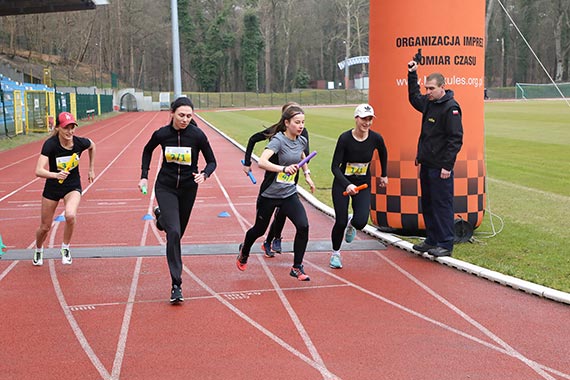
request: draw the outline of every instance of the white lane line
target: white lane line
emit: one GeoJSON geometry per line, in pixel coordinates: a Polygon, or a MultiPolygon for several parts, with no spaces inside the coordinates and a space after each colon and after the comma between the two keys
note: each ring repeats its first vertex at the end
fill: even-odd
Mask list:
{"type": "MultiPolygon", "coordinates": [[[[260,295],[263,293],[271,293],[276,292],[274,288],[266,289],[258,289],[243,291],[235,291],[217,292],[216,294],[227,298],[238,299],[235,295],[250,294],[260,295]]],[[[69,305],[70,308],[80,310],[93,310],[100,307],[111,306],[118,306],[126,304],[128,302],[110,302],[106,303],[97,303],[73,305],[69,305]]],[[[308,289],[346,288],[351,286],[350,285],[344,284],[334,284],[330,285],[305,286],[299,287],[282,288],[283,291],[304,291],[308,289]]],[[[185,300],[200,300],[215,299],[215,296],[207,295],[202,296],[185,296],[185,300]]],[[[133,304],[156,303],[163,303],[165,299],[161,298],[162,299],[155,299],[132,301],[133,304]]]]}
{"type": "Polygon", "coordinates": [[[308,349],[311,354],[312,358],[324,368],[327,368],[322,358],[318,352],[309,335],[305,329],[301,321],[288,300],[273,274],[268,267],[262,255],[258,255],[258,260],[274,288],[278,296],[298,331],[308,349]]]}
{"type": "Polygon", "coordinates": [[[282,347],[321,373],[325,379],[336,379],[340,380],[340,378],[329,371],[326,367],[297,350],[282,339],[261,325],[213,290],[184,265],[183,267],[185,272],[199,285],[221,303],[241,318],[250,324],[262,333],[282,347]]]}
{"type": "MultiPolygon", "coordinates": [[[[380,300],[394,307],[425,321],[435,325],[443,329],[463,337],[495,351],[513,357],[512,353],[506,349],[495,345],[453,327],[445,323],[432,319],[424,314],[420,313],[369,290],[346,279],[330,272],[307,260],[304,261],[314,269],[319,271],[368,295],[372,297],[380,300]]],[[[539,367],[566,378],[570,379],[570,376],[540,364],[536,363],[539,367]]],[[[378,251],[374,251],[375,254],[382,255],[378,251]]],[[[535,363],[530,359],[528,363],[535,363]]]]}
{"type": "Polygon", "coordinates": [[[0,281],[18,264],[19,260],[17,260],[13,262],[0,274],[0,281]]]}
{"type": "Polygon", "coordinates": [[[133,307],[137,289],[139,277],[143,259],[142,257],[138,257],[136,262],[128,300],[126,305],[118,343],[112,370],[111,377],[112,380],[118,380],[120,377],[120,373],[125,352],[126,343],[132,314],[133,307]]]}
{"type": "Polygon", "coordinates": [[[0,202],[1,202],[13,195],[17,193],[28,186],[37,181],[41,179],[38,177],[36,177],[36,178],[23,185],[20,187],[0,198],[0,202]]]}
{"type": "Polygon", "coordinates": [[[100,375],[103,379],[110,380],[110,375],[105,368],[91,347],[74,317],[66,301],[60,286],[55,269],[54,260],[48,260],[51,278],[55,293],[66,318],[71,327],[72,330],[81,346],[89,359],[100,375]]]}
{"type": "Polygon", "coordinates": [[[545,379],[556,380],[551,376],[545,372],[534,362],[527,358],[481,324],[447,300],[442,296],[422,282],[417,278],[381,253],[377,251],[374,253],[407,278],[454,312],[481,332],[506,350],[507,354],[519,360],[528,366],[545,379]]]}
{"type": "MultiPolygon", "coordinates": [[[[329,374],[328,370],[300,319],[287,299],[276,280],[272,274],[264,261],[260,259],[263,268],[276,291],[283,306],[289,315],[299,334],[313,358],[319,365],[319,368],[324,368],[327,372],[320,371],[322,375],[325,379],[329,379],[329,374]]],[[[237,217],[243,231],[245,234],[249,227],[246,226],[247,220],[238,212],[225,188],[218,177],[214,172],[214,176],[223,194],[227,201],[229,206],[237,217]]]]}

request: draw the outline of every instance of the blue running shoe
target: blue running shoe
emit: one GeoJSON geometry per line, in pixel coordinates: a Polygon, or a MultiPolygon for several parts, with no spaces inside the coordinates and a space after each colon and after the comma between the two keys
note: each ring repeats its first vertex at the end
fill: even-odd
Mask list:
{"type": "Polygon", "coordinates": [[[335,254],[334,252],[331,256],[329,266],[334,269],[341,269],[342,267],[342,263],[341,259],[340,254],[335,254]]]}
{"type": "Polygon", "coordinates": [[[297,278],[300,281],[310,281],[310,277],[309,276],[305,274],[303,265],[300,265],[298,268],[294,267],[292,267],[290,272],[290,276],[297,278]]]}
{"type": "Polygon", "coordinates": [[[271,248],[274,252],[278,253],[282,253],[281,238],[274,238],[272,242],[271,248]]]}
{"type": "Polygon", "coordinates": [[[265,241],[264,241],[261,246],[261,248],[264,252],[266,257],[271,258],[273,258],[275,255],[273,251],[272,253],[271,247],[269,242],[265,241]]]}
{"type": "Polygon", "coordinates": [[[351,243],[354,239],[356,235],[356,229],[352,226],[351,222],[352,220],[352,216],[350,216],[348,222],[345,232],[345,240],[347,243],[351,243]]]}

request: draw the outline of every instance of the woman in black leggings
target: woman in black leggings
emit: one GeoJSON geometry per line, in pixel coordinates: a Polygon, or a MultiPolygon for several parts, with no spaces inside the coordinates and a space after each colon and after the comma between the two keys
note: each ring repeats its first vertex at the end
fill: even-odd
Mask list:
{"type": "MultiPolygon", "coordinates": [[[[280,212],[280,208],[277,207],[274,214],[273,221],[270,226],[266,237],[261,247],[264,252],[266,257],[271,258],[275,256],[275,252],[280,253],[282,252],[282,233],[286,220],[286,218],[284,214],[280,212]]],[[[254,134],[249,138],[243,163],[243,170],[247,175],[251,170],[251,156],[256,143],[263,141],[271,137],[272,129],[267,127],[264,131],[261,131],[254,134]]],[[[309,155],[309,137],[307,129],[305,127],[300,134],[308,140],[304,150],[305,155],[309,155]]],[[[289,106],[299,106],[299,104],[295,102],[287,102],[282,106],[281,113],[283,113],[289,106]]],[[[295,178],[298,182],[298,173],[295,178]]]]}
{"type": "Polygon", "coordinates": [[[361,230],[367,225],[370,208],[370,184],[371,180],[370,167],[374,151],[378,151],[381,167],[381,176],[379,186],[384,188],[388,182],[386,171],[387,165],[387,150],[383,139],[380,134],[370,130],[374,116],[374,109],[369,104],[361,104],[355,110],[355,127],[341,134],[338,139],[332,159],[331,170],[334,176],[332,188],[332,196],[335,213],[335,223],[331,232],[332,246],[333,250],[330,260],[330,267],[334,269],[342,268],[340,250],[343,234],[347,243],[351,243],[356,234],[356,229],[361,230]],[[353,217],[349,220],[348,216],[349,198],[352,198],[353,217]],[[359,191],[356,186],[367,185],[368,187],[359,191]],[[347,196],[342,194],[346,192],[347,196]]]}
{"type": "Polygon", "coordinates": [[[212,149],[206,136],[193,119],[194,107],[190,99],[185,97],[180,97],[171,104],[171,123],[155,131],[143,150],[141,178],[138,186],[141,190],[147,187],[149,170],[153,151],[159,144],[162,149],[163,158],[162,163],[155,186],[156,197],[159,207],[155,212],[157,216],[157,225],[166,232],[167,241],[166,246],[166,254],[170,272],[172,284],[170,303],[178,303],[184,301],[181,288],[182,261],[181,254],[181,239],[187,227],[195,200],[199,184],[203,183],[214,171],[216,167],[216,161],[212,149]],[[206,166],[202,171],[198,171],[198,158],[200,151],[206,162],[206,166]]]}
{"type": "MultiPolygon", "coordinates": [[[[276,207],[280,207],[280,211],[291,220],[296,229],[294,241],[294,257],[293,264],[289,275],[301,281],[311,281],[304,271],[302,263],[308,241],[309,231],[308,219],[305,210],[298,197],[295,179],[295,175],[299,169],[298,163],[305,157],[304,151],[307,141],[301,134],[304,128],[305,116],[303,110],[297,106],[291,106],[283,112],[280,121],[271,127],[269,136],[272,138],[259,158],[259,167],[267,171],[261,186],[257,201],[257,213],[254,226],[247,231],[243,242],[239,247],[239,253],[236,263],[238,270],[245,271],[251,248],[257,238],[263,235],[268,227],[271,216],[276,207]]],[[[302,166],[306,181],[313,192],[315,188],[307,164],[302,166]]]]}

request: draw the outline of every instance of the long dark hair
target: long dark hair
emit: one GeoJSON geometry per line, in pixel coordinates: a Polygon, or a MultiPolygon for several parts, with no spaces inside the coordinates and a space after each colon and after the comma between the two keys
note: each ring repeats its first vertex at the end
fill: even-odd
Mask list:
{"type": "Polygon", "coordinates": [[[264,136],[268,139],[272,138],[276,134],[279,132],[285,132],[286,128],[285,123],[286,120],[289,120],[295,116],[300,114],[304,114],[303,109],[299,106],[295,105],[291,105],[285,109],[279,121],[266,129],[264,136]]]}

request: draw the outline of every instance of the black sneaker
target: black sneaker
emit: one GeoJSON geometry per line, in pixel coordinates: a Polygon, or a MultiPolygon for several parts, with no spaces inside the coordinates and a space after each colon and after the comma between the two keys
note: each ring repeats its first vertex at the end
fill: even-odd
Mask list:
{"type": "Polygon", "coordinates": [[[431,249],[436,248],[436,247],[425,243],[425,241],[422,242],[422,243],[415,245],[414,244],[412,248],[416,251],[421,252],[427,252],[431,249]]]}
{"type": "Polygon", "coordinates": [[[153,212],[155,216],[156,222],[156,226],[158,230],[163,231],[164,231],[163,227],[162,226],[159,221],[159,220],[161,213],[160,208],[157,206],[156,206],[153,211],[153,212]]]}
{"type": "Polygon", "coordinates": [[[180,286],[176,285],[173,285],[171,292],[170,301],[171,304],[176,304],[182,302],[184,302],[184,300],[180,286]]]}
{"type": "Polygon", "coordinates": [[[437,247],[430,249],[426,252],[429,254],[435,257],[442,257],[451,256],[452,254],[453,253],[449,250],[445,248],[441,247],[437,247]]]}

